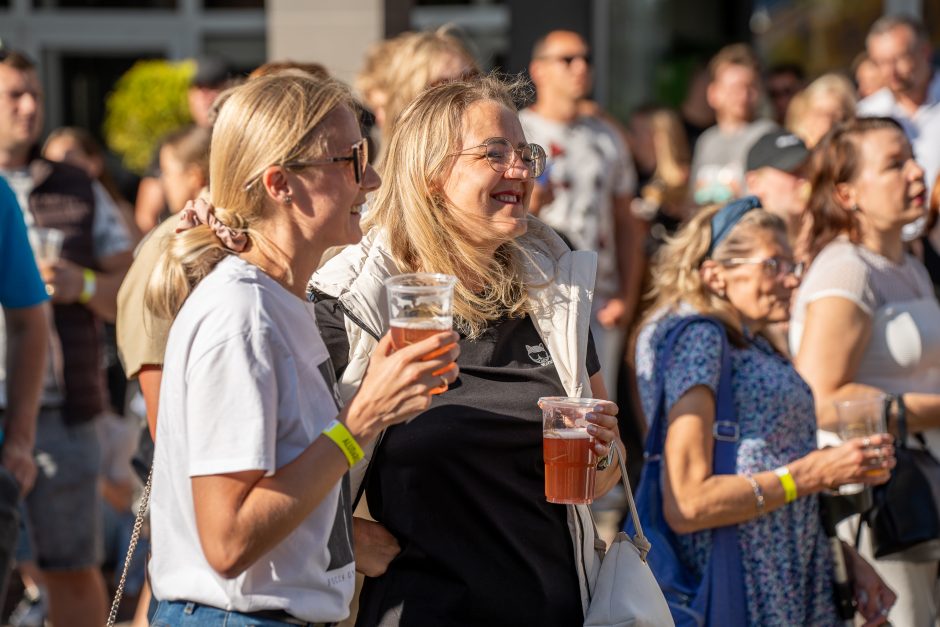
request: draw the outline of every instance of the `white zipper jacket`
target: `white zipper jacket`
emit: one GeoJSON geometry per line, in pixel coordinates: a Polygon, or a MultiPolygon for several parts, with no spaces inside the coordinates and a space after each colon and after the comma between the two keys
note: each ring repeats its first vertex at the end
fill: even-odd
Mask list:
{"type": "MultiPolygon", "coordinates": [[[[525,270],[533,323],[553,360],[567,395],[575,397],[590,396],[591,388],[586,365],[589,326],[597,261],[596,253],[570,250],[552,229],[539,220],[529,217],[527,232],[516,241],[528,255],[525,270]]],[[[384,280],[400,273],[380,230],[371,230],[358,245],[348,247],[331,259],[312,276],[309,286],[315,293],[337,298],[345,315],[345,324],[349,345],[349,362],[339,381],[340,394],[346,402],[359,387],[370,357],[380,337],[388,330],[388,316],[384,280]]],[[[589,507],[584,505],[568,505],[568,526],[572,536],[583,608],[586,613],[593,592],[605,545],[597,536],[589,507]]],[[[353,494],[358,494],[375,444],[366,449],[366,458],[351,470],[353,494]]]]}

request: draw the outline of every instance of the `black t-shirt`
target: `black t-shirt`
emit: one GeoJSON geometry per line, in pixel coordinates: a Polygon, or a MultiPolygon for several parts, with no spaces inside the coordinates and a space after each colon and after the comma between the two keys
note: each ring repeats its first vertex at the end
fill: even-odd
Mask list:
{"type": "MultiPolygon", "coordinates": [[[[571,627],[583,624],[580,594],[565,506],[545,501],[540,410],[536,404],[540,396],[566,395],[556,369],[530,317],[497,320],[478,340],[460,340],[460,376],[446,393],[433,397],[431,408],[408,423],[389,428],[369,468],[366,487],[371,514],[398,538],[402,550],[382,577],[367,578],[360,599],[357,627],[384,625],[449,627],[458,625],[571,627]]],[[[346,366],[349,351],[341,313],[335,300],[319,301],[317,311],[322,334],[338,370],[346,366]]],[[[593,375],[600,370],[592,338],[588,348],[588,372],[593,375]]]]}

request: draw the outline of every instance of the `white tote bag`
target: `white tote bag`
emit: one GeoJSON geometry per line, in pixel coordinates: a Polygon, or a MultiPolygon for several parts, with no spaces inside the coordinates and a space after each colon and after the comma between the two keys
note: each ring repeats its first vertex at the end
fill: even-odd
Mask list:
{"type": "Polygon", "coordinates": [[[585,627],[674,627],[674,622],[664,596],[646,561],[650,545],[641,527],[620,446],[614,442],[631,515],[637,532],[632,539],[626,532],[619,532],[604,557],[584,623],[585,627]]]}

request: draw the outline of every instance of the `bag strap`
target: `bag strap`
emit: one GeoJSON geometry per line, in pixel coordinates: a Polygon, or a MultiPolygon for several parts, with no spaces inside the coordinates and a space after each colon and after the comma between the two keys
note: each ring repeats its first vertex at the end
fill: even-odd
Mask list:
{"type": "Polygon", "coordinates": [[[621,479],[627,498],[630,513],[634,526],[634,537],[629,539],[638,550],[641,560],[645,562],[648,553],[651,547],[651,544],[644,534],[640,519],[635,502],[626,467],[625,460],[625,455],[619,443],[615,441],[611,443],[616,454],[621,472],[621,479]]]}
{"type": "Polygon", "coordinates": [[[141,500],[135,520],[125,559],[121,576],[112,603],[106,626],[114,627],[122,598],[131,561],[138,543],[144,520],[149,508],[153,474],[153,466],[152,464],[142,493],[141,500]]]}

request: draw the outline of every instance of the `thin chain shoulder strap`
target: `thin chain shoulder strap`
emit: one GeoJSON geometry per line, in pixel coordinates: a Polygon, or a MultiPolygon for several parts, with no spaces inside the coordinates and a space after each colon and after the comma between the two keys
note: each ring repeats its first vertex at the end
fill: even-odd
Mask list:
{"type": "Polygon", "coordinates": [[[132,531],[122,572],[111,607],[106,626],[114,627],[122,598],[130,565],[138,542],[146,515],[149,508],[153,473],[153,466],[152,464],[147,480],[143,490],[139,507],[132,531]]]}

